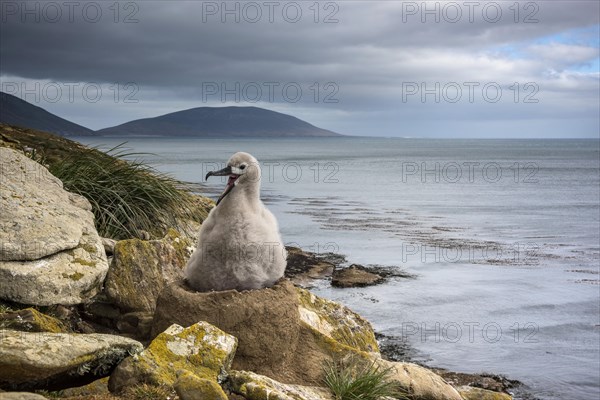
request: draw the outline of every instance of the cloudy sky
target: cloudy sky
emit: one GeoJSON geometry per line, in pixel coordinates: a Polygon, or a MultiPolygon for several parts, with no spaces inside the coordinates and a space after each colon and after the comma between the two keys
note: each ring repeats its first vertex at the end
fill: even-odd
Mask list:
{"type": "Polygon", "coordinates": [[[0,76],[2,89],[63,117],[96,130],[133,120],[200,106],[252,105],[291,114],[319,126],[344,134],[413,137],[599,137],[599,71],[600,1],[587,1],[320,1],[263,1],[249,2],[175,1],[85,2],[1,1],[0,76]]]}

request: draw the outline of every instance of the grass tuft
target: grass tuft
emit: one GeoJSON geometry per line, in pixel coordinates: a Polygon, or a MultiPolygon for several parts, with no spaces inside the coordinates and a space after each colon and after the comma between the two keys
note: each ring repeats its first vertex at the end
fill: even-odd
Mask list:
{"type": "Polygon", "coordinates": [[[86,197],[92,205],[98,231],[101,236],[117,239],[140,238],[147,236],[144,232],[160,237],[168,227],[178,228],[182,219],[198,219],[195,213],[195,200],[191,192],[191,184],[179,181],[166,174],[160,172],[136,158],[144,153],[125,152],[120,145],[104,153],[96,149],[88,149],[68,156],[50,166],[50,171],[63,182],[65,189],[86,197]]]}
{"type": "Polygon", "coordinates": [[[382,368],[374,362],[370,362],[354,357],[350,357],[345,360],[328,362],[325,366],[325,373],[324,382],[334,395],[335,400],[379,400],[385,398],[404,399],[408,399],[397,383],[391,379],[391,369],[386,369],[382,368]]]}

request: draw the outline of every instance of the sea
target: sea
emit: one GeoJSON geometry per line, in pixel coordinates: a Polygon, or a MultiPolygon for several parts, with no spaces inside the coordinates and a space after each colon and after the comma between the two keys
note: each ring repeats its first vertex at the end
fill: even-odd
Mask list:
{"type": "Polygon", "coordinates": [[[373,138],[369,137],[256,139],[122,138],[77,138],[82,142],[105,149],[121,144],[153,167],[184,181],[199,183],[203,194],[216,199],[226,185],[226,178],[214,177],[204,181],[207,171],[223,168],[228,158],[237,151],[250,152],[262,163],[262,199],[278,219],[284,242],[317,253],[335,252],[346,256],[348,264],[380,266],[400,270],[414,277],[393,279],[381,285],[362,288],[340,289],[331,287],[327,281],[317,282],[312,292],[344,304],[368,319],[376,331],[410,346],[412,361],[457,372],[501,374],[524,383],[525,394],[516,393],[516,399],[599,400],[600,394],[600,142],[596,140],[526,140],[373,138]]]}

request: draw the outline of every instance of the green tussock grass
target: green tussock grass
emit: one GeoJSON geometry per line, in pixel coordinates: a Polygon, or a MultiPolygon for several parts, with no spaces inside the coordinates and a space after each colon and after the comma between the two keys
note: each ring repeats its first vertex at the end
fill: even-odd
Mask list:
{"type": "Polygon", "coordinates": [[[139,159],[142,153],[125,152],[120,145],[103,153],[95,149],[89,149],[68,155],[60,161],[49,166],[50,172],[62,181],[66,190],[82,195],[90,201],[95,216],[96,226],[101,236],[117,239],[123,239],[135,237],[143,238],[146,231],[153,236],[160,236],[169,226],[178,229],[181,219],[197,219],[194,197],[190,194],[191,184],[179,181],[166,174],[159,172],[139,159]]]}
{"type": "Polygon", "coordinates": [[[87,198],[92,205],[97,229],[101,236],[117,239],[140,238],[148,238],[142,231],[149,233],[151,238],[161,238],[169,228],[174,228],[181,233],[187,230],[180,225],[187,220],[202,222],[215,203],[204,197],[193,195],[197,188],[188,183],[181,182],[157,171],[138,159],[143,153],[127,153],[120,145],[106,153],[97,149],[90,148],[69,139],[45,132],[0,123],[0,145],[22,150],[26,147],[32,148],[26,155],[48,168],[53,174],[63,181],[65,189],[79,194],[87,198]]]}
{"type": "Polygon", "coordinates": [[[345,360],[337,361],[333,361],[326,363],[324,368],[325,372],[324,383],[330,389],[334,396],[335,400],[379,400],[386,397],[398,399],[409,399],[396,383],[391,378],[392,370],[383,368],[371,362],[352,357],[345,360]]]}

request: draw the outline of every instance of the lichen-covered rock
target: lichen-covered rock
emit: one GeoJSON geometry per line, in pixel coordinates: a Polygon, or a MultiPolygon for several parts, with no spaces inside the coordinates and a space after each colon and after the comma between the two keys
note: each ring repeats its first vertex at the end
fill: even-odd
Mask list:
{"type": "Polygon", "coordinates": [[[234,392],[242,395],[249,400],[332,400],[333,398],[329,390],[319,387],[315,387],[287,384],[280,383],[268,377],[247,371],[231,371],[229,377],[228,382],[234,392]]]}
{"type": "Polygon", "coordinates": [[[139,342],[119,336],[100,334],[29,333],[9,330],[1,330],[0,335],[0,387],[4,389],[17,390],[50,389],[55,390],[98,379],[110,373],[113,367],[130,354],[141,351],[143,347],[139,342]]]}
{"type": "Polygon", "coordinates": [[[177,379],[176,370],[187,370],[202,378],[216,381],[224,376],[225,371],[230,368],[237,346],[237,339],[232,336],[205,322],[201,321],[187,328],[174,324],[154,339],[149,346],[142,352],[126,359],[115,369],[109,381],[109,389],[113,392],[119,392],[128,387],[143,383],[155,385],[173,385],[177,379]]]}
{"type": "Polygon", "coordinates": [[[30,332],[40,332],[63,333],[67,333],[68,331],[65,325],[59,319],[41,313],[33,308],[24,309],[0,314],[0,329],[6,329],[30,332]]]}
{"type": "Polygon", "coordinates": [[[75,248],[79,243],[84,226],[80,221],[89,219],[90,204],[86,201],[82,201],[80,197],[64,190],[61,181],[50,173],[45,167],[14,150],[0,147],[0,162],[1,186],[0,207],[2,211],[0,218],[0,261],[35,260],[65,250],[75,248]]]}
{"type": "Polygon", "coordinates": [[[338,303],[321,298],[304,289],[297,288],[300,302],[299,309],[300,318],[303,323],[316,330],[322,334],[340,343],[362,351],[379,353],[379,349],[375,335],[371,325],[368,321],[346,307],[338,303]]]}
{"type": "Polygon", "coordinates": [[[94,219],[89,202],[81,196],[65,191],[60,180],[50,174],[46,168],[13,149],[0,148],[0,242],[0,298],[20,303],[33,305],[78,304],[92,297],[99,291],[108,269],[106,257],[101,241],[94,226],[94,219]]]}
{"type": "Polygon", "coordinates": [[[205,321],[234,336],[239,340],[234,363],[234,369],[252,370],[266,375],[284,372],[292,362],[299,342],[299,328],[298,297],[294,286],[288,282],[279,283],[270,288],[240,292],[233,290],[217,292],[196,292],[179,282],[167,286],[158,299],[153,325],[152,336],[156,335],[174,323],[184,326],[188,326],[198,321],[205,321]]]}
{"type": "Polygon", "coordinates": [[[174,384],[174,389],[181,400],[197,400],[201,399],[220,400],[228,400],[227,396],[221,387],[216,381],[204,378],[201,378],[188,371],[182,371],[174,384]]]}
{"type": "Polygon", "coordinates": [[[323,377],[323,363],[336,355],[363,350],[377,354],[377,344],[370,324],[359,316],[341,305],[312,296],[309,292],[298,290],[290,281],[284,280],[270,288],[239,292],[234,290],[218,292],[194,292],[181,282],[168,285],[158,299],[153,325],[152,336],[174,323],[186,326],[200,320],[208,322],[238,338],[239,343],[233,365],[233,369],[252,371],[284,383],[308,385],[319,385],[323,377]]]}
{"type": "Polygon", "coordinates": [[[512,396],[507,394],[469,386],[462,386],[457,388],[458,392],[460,393],[464,400],[512,400],[512,396]]]}
{"type": "Polygon", "coordinates": [[[183,269],[189,257],[191,243],[188,239],[181,237],[175,230],[169,230],[164,239],[160,240],[145,241],[137,239],[132,239],[120,241],[115,244],[113,260],[105,282],[106,293],[110,299],[124,311],[154,311],[157,298],[165,285],[181,278],[183,269]]]}
{"type": "Polygon", "coordinates": [[[412,400],[462,400],[461,396],[456,389],[449,384],[441,377],[428,369],[412,363],[392,362],[376,358],[375,361],[382,369],[390,369],[390,378],[398,383],[400,387],[406,391],[412,400]]]}

